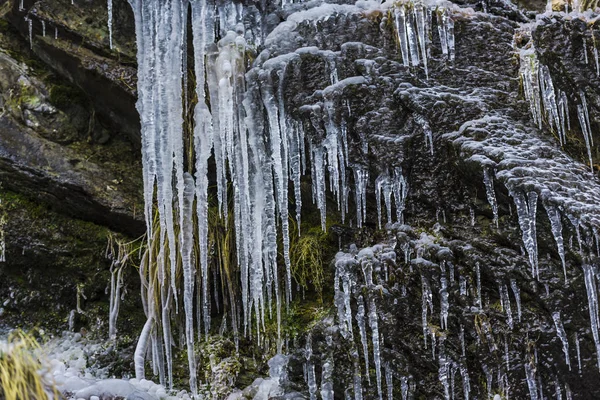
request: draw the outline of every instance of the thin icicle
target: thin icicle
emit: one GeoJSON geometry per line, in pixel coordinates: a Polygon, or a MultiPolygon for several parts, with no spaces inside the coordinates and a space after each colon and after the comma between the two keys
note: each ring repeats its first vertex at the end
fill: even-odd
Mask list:
{"type": "Polygon", "coordinates": [[[538,258],[536,223],[536,215],[538,194],[532,191],[526,194],[520,191],[514,191],[509,189],[509,194],[513,197],[517,211],[519,223],[522,233],[523,243],[528,254],[533,277],[539,279],[538,258]]]}
{"type": "Polygon", "coordinates": [[[554,312],[552,315],[554,322],[557,334],[562,343],[563,352],[565,356],[566,363],[571,371],[571,366],[569,352],[569,346],[567,336],[560,316],[560,312],[554,312]]]}
{"type": "Polygon", "coordinates": [[[564,246],[564,242],[562,232],[562,225],[560,212],[556,206],[549,204],[544,204],[551,226],[551,230],[557,245],[557,250],[562,263],[563,270],[565,282],[567,285],[567,276],[565,255],[564,246]]]}
{"type": "Polygon", "coordinates": [[[486,193],[487,199],[492,209],[493,215],[493,221],[498,229],[498,206],[497,202],[494,188],[493,171],[489,168],[484,168],[484,184],[486,189],[486,193]]]}
{"type": "Polygon", "coordinates": [[[113,47],[113,41],[112,37],[113,33],[113,0],[107,0],[108,25],[109,39],[109,47],[112,51],[113,47]]]}
{"type": "Polygon", "coordinates": [[[598,331],[599,327],[598,308],[598,297],[593,268],[591,265],[584,264],[582,267],[584,272],[584,278],[588,300],[588,304],[591,329],[595,344],[597,356],[597,363],[600,371],[600,336],[598,331]]]}

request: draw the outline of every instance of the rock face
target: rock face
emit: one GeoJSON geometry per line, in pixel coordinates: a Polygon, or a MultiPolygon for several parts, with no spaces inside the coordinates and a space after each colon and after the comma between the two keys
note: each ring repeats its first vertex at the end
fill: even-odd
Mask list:
{"type": "MultiPolygon", "coordinates": [[[[402,42],[394,7],[369,5],[269,4],[240,4],[245,30],[257,45],[246,75],[249,93],[259,90],[266,79],[280,90],[288,117],[303,126],[308,143],[323,143],[334,125],[345,135],[350,218],[342,224],[334,195],[328,193],[328,217],[339,223],[328,232],[344,251],[325,269],[325,311],[297,330],[292,320],[283,330],[290,337],[288,375],[278,383],[293,396],[300,392],[322,398],[378,398],[517,398],[595,398],[599,396],[597,299],[600,210],[599,154],[600,88],[596,42],[599,32],[591,15],[550,15],[537,17],[506,2],[444,4],[453,23],[454,58],[438,32],[446,29],[434,10],[427,49],[417,48],[421,61],[416,64],[409,44],[402,42]],[[540,65],[546,66],[554,86],[538,98],[541,125],[532,118],[518,54],[528,45],[540,65]],[[368,172],[366,217],[356,213],[355,195],[361,191],[357,171],[368,172]],[[551,97],[563,92],[569,105],[555,123],[551,97]],[[559,125],[568,119],[562,146],[559,125]],[[587,117],[591,134],[586,138],[584,129],[587,117]],[[421,58],[427,53],[427,71],[421,58]]],[[[23,12],[15,1],[7,18],[27,41],[30,34],[25,14],[33,21],[32,54],[84,93],[83,109],[61,102],[47,82],[7,54],[0,54],[0,83],[4,113],[0,119],[0,175],[6,219],[7,260],[0,271],[11,279],[0,285],[6,313],[18,313],[25,304],[72,302],[59,314],[72,309],[77,290],[72,279],[51,280],[61,296],[52,297],[42,285],[41,267],[70,273],[86,263],[78,279],[93,288],[100,303],[103,295],[97,290],[107,273],[101,252],[107,228],[133,236],[141,232],[140,166],[133,149],[120,140],[137,141],[139,126],[135,112],[134,23],[125,1],[115,1],[113,49],[109,49],[104,19],[104,2],[91,1],[73,5],[64,0],[25,1],[23,12]],[[46,38],[41,36],[41,21],[46,21],[46,38]],[[59,41],[53,40],[53,26],[58,27],[59,41]],[[22,282],[25,266],[31,279],[22,282]],[[24,294],[29,285],[35,290],[29,297],[24,294]]],[[[277,348],[267,340],[240,352],[260,354],[264,362],[277,348]]],[[[237,386],[252,383],[236,363],[237,386]]],[[[259,382],[242,393],[255,395],[259,382]]],[[[533,3],[527,6],[536,12],[544,7],[533,3]]],[[[225,384],[219,381],[219,395],[225,395],[225,384]]],[[[316,300],[309,290],[307,303],[316,300]]],[[[211,357],[206,365],[218,365],[211,357]]]]}
{"type": "Polygon", "coordinates": [[[140,165],[137,147],[98,115],[91,96],[98,93],[87,93],[53,71],[28,50],[27,39],[19,36],[17,31],[6,23],[11,18],[5,14],[0,34],[0,103],[2,107],[0,151],[0,196],[2,207],[2,226],[5,263],[0,268],[3,319],[13,325],[41,324],[52,329],[65,328],[68,316],[80,300],[83,314],[76,314],[76,325],[93,326],[105,310],[107,297],[104,290],[109,281],[109,261],[105,256],[108,238],[114,232],[136,238],[144,232],[143,218],[140,214],[141,195],[139,179],[140,165]]]}

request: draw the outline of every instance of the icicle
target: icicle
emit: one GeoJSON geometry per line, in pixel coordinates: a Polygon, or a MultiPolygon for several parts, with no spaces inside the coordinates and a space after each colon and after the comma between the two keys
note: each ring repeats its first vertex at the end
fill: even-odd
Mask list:
{"type": "Polygon", "coordinates": [[[462,324],[460,326],[460,335],[461,353],[462,357],[464,357],[466,356],[465,337],[464,328],[462,324]]]}
{"type": "Polygon", "coordinates": [[[32,21],[29,17],[25,17],[26,22],[27,20],[28,25],[29,39],[30,49],[33,49],[33,30],[32,21]]]}
{"type": "Polygon", "coordinates": [[[121,292],[123,281],[123,267],[122,260],[115,259],[111,266],[110,294],[109,299],[109,337],[111,340],[115,340],[117,336],[117,329],[116,324],[120,308],[121,292]]]}
{"type": "Polygon", "coordinates": [[[369,362],[369,352],[367,339],[367,335],[365,323],[365,309],[363,297],[359,296],[358,301],[358,308],[356,318],[359,329],[365,362],[365,375],[370,385],[369,362]]]}
{"type": "Polygon", "coordinates": [[[535,369],[531,364],[526,362],[524,366],[526,375],[526,379],[529,391],[530,397],[531,400],[538,400],[538,389],[535,380],[535,369]]]}
{"type": "Polygon", "coordinates": [[[444,390],[444,396],[446,400],[450,400],[450,390],[449,373],[449,369],[451,364],[446,357],[443,342],[443,338],[440,343],[439,358],[438,379],[441,383],[444,390]]]}
{"type": "Polygon", "coordinates": [[[498,206],[495,194],[494,187],[493,175],[491,169],[486,167],[484,170],[484,183],[486,190],[486,195],[492,209],[493,215],[493,221],[498,229],[498,206]]]}
{"type": "Polygon", "coordinates": [[[402,400],[408,400],[409,392],[408,378],[404,376],[402,376],[401,379],[401,390],[402,400]]]}
{"type": "Polygon", "coordinates": [[[571,371],[570,357],[569,354],[569,346],[567,337],[560,316],[560,312],[554,312],[552,315],[557,333],[558,336],[562,343],[564,355],[565,355],[565,361],[571,371]]]}
{"type": "Polygon", "coordinates": [[[406,18],[405,7],[402,5],[396,7],[394,11],[396,30],[398,40],[401,50],[402,57],[404,66],[409,67],[410,63],[409,59],[408,40],[406,34],[406,18]]]}
{"type": "Polygon", "coordinates": [[[520,290],[515,279],[511,279],[511,286],[513,293],[514,294],[517,306],[517,314],[519,322],[521,322],[521,315],[522,317],[521,307],[520,290]]]}
{"type": "Polygon", "coordinates": [[[42,36],[45,37],[46,35],[46,24],[44,20],[41,20],[42,30],[42,36]]]}
{"type": "Polygon", "coordinates": [[[20,0],[19,5],[19,10],[20,12],[25,11],[24,4],[24,0],[20,0]]]}
{"type": "Polygon", "coordinates": [[[575,341],[577,357],[578,365],[578,370],[581,375],[582,370],[581,357],[580,348],[580,344],[578,334],[579,333],[575,332],[575,341]]]}
{"type": "Polygon", "coordinates": [[[481,280],[480,267],[479,262],[476,262],[476,281],[477,289],[476,306],[480,309],[484,308],[483,307],[482,298],[481,280]]]}
{"type": "Polygon", "coordinates": [[[440,265],[441,270],[440,281],[440,316],[440,329],[447,329],[448,327],[447,323],[449,308],[449,295],[447,289],[447,282],[445,266],[444,261],[440,265]]]}
{"type": "Polygon", "coordinates": [[[513,329],[514,326],[510,300],[508,292],[508,287],[507,289],[506,285],[502,285],[500,289],[500,292],[501,298],[503,302],[507,317],[507,323],[510,329],[513,329]]]}
{"type": "Polygon", "coordinates": [[[427,320],[428,310],[428,305],[430,304],[432,296],[430,287],[424,276],[421,276],[422,284],[422,325],[424,341],[425,348],[427,348],[427,336],[429,332],[428,319],[427,320]]]}
{"type": "Polygon", "coordinates": [[[112,37],[113,31],[112,23],[113,19],[113,0],[107,0],[107,4],[108,22],[109,42],[109,47],[112,51],[113,47],[113,41],[112,37]]]}
{"type": "Polygon", "coordinates": [[[548,204],[544,204],[544,208],[545,208],[551,224],[551,230],[553,234],[555,241],[557,245],[557,250],[561,260],[564,274],[565,284],[567,284],[567,277],[565,256],[563,236],[562,235],[562,227],[561,216],[558,208],[552,205],[548,204]]]}
{"type": "Polygon", "coordinates": [[[354,167],[355,187],[355,195],[357,219],[357,224],[358,228],[362,228],[364,223],[366,219],[366,189],[368,182],[368,171],[361,167],[357,166],[354,167]]]}
{"type": "Polygon", "coordinates": [[[562,400],[562,393],[560,385],[557,378],[555,376],[555,396],[556,400],[562,400]]]}
{"type": "Polygon", "coordinates": [[[419,50],[418,45],[415,23],[415,15],[413,12],[409,12],[406,16],[406,30],[408,41],[408,47],[410,52],[411,58],[411,65],[414,67],[420,64],[419,50]]]}
{"type": "MultiPolygon", "coordinates": [[[[332,354],[330,353],[325,360],[322,365],[321,391],[320,391],[322,400],[334,400],[333,380],[334,364],[334,359],[332,354]]],[[[333,339],[331,335],[326,336],[326,343],[330,349],[333,345],[333,339]]]]}
{"type": "MultiPolygon", "coordinates": [[[[392,185],[392,189],[394,196],[395,205],[396,205],[397,222],[404,225],[404,210],[405,210],[409,187],[406,178],[404,177],[402,167],[394,167],[394,176],[392,185]]],[[[363,207],[365,207],[366,201],[363,202],[363,207]]]]}
{"type": "Polygon", "coordinates": [[[592,268],[592,266],[584,264],[582,267],[584,271],[584,277],[588,300],[588,304],[590,319],[591,329],[596,348],[598,366],[600,370],[600,336],[598,331],[599,327],[598,314],[598,301],[596,285],[592,268]]]}
{"type": "Polygon", "coordinates": [[[305,356],[307,364],[307,381],[309,394],[311,400],[317,400],[317,389],[318,391],[316,380],[315,372],[315,368],[314,364],[311,359],[312,357],[312,338],[310,334],[308,334],[305,350],[305,356]]]}
{"type": "Polygon", "coordinates": [[[509,349],[508,342],[506,338],[505,339],[505,344],[504,342],[505,352],[505,360],[507,374],[510,370],[510,364],[509,349]]]}
{"type": "Polygon", "coordinates": [[[548,67],[546,65],[542,65],[539,70],[540,72],[540,89],[542,96],[542,100],[546,110],[547,119],[551,129],[554,125],[562,144],[565,140],[562,138],[566,137],[566,133],[562,129],[562,125],[560,121],[559,112],[555,94],[555,91],[548,67]]]}
{"type": "Polygon", "coordinates": [[[577,106],[577,112],[579,121],[586,145],[589,160],[590,164],[590,168],[592,173],[594,172],[593,166],[592,153],[591,149],[593,145],[593,138],[590,125],[587,104],[585,98],[584,92],[580,90],[580,96],[582,104],[577,106]]]}
{"type": "Polygon", "coordinates": [[[463,396],[465,400],[469,400],[470,392],[470,380],[468,372],[466,365],[461,364],[460,367],[460,371],[463,383],[463,396]]]}
{"type": "Polygon", "coordinates": [[[58,31],[56,26],[54,29],[54,39],[57,40],[58,38],[58,31]]]}
{"type": "Polygon", "coordinates": [[[426,77],[428,80],[427,55],[426,28],[425,16],[424,13],[425,13],[423,4],[418,3],[414,5],[414,13],[416,21],[417,34],[419,41],[419,45],[421,53],[421,57],[423,61],[424,70],[425,70],[426,77]]]}
{"type": "Polygon", "coordinates": [[[394,389],[393,382],[393,373],[391,367],[389,363],[385,363],[385,374],[387,389],[387,396],[388,400],[393,400],[393,393],[394,389]]]}
{"type": "Polygon", "coordinates": [[[522,192],[518,191],[509,190],[509,194],[513,197],[517,211],[519,223],[522,233],[523,242],[529,256],[529,261],[532,268],[532,276],[539,279],[538,258],[537,240],[536,227],[537,193],[532,191],[526,195],[522,192]]]}
{"type": "Polygon", "coordinates": [[[372,335],[372,340],[373,354],[376,374],[378,395],[380,400],[382,399],[382,384],[381,369],[380,346],[378,320],[377,311],[374,298],[371,297],[369,300],[369,308],[368,313],[369,325],[371,329],[372,335]]]}

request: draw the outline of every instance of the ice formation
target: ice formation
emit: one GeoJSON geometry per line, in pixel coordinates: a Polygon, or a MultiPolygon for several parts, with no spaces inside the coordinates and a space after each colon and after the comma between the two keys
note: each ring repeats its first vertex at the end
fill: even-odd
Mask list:
{"type": "Polygon", "coordinates": [[[113,50],[113,0],[107,0],[107,16],[108,16],[107,20],[109,36],[109,48],[113,50]]]}
{"type": "MultiPolygon", "coordinates": [[[[329,5],[292,14],[265,39],[266,51],[257,58],[248,72],[248,51],[252,50],[239,15],[229,18],[204,0],[191,0],[195,94],[199,100],[195,106],[193,133],[185,131],[182,117],[187,77],[186,60],[187,1],[130,0],[136,19],[139,71],[137,106],[142,120],[145,213],[149,240],[157,240],[164,249],[156,258],[158,286],[147,285],[143,294],[147,320],[136,351],[136,373],[143,378],[145,358],[149,352],[164,384],[171,384],[171,308],[180,301],[185,314],[185,336],[191,377],[195,376],[194,342],[211,329],[211,281],[216,279],[208,261],[209,159],[214,156],[219,217],[226,221],[232,217],[240,276],[241,310],[230,312],[232,331],[261,340],[265,321],[273,310],[281,336],[281,308],[292,299],[289,213],[293,212],[299,227],[302,212],[301,179],[309,169],[312,182],[312,200],[320,211],[323,230],[327,228],[327,191],[333,196],[343,221],[348,211],[348,198],[353,198],[358,228],[366,224],[367,188],[375,192],[379,227],[403,224],[409,183],[399,163],[376,171],[376,177],[370,177],[367,166],[351,163],[345,122],[335,117],[335,102],[345,88],[366,84],[367,77],[342,77],[331,51],[303,47],[282,53],[272,46],[277,36],[287,33],[303,20],[317,20],[330,11],[350,12],[359,6],[329,5]],[[323,103],[305,107],[316,116],[314,123],[323,127],[323,138],[305,137],[303,124],[292,118],[286,99],[287,77],[306,56],[322,58],[331,84],[322,90],[323,103]],[[283,266],[278,265],[278,234],[281,238],[283,266]],[[294,198],[295,210],[289,210],[288,197],[294,198]],[[175,279],[179,271],[184,285],[175,279]],[[153,225],[155,206],[158,223],[153,225]]],[[[497,191],[503,183],[513,198],[533,277],[539,278],[536,225],[538,198],[548,214],[566,280],[566,271],[561,215],[576,218],[585,229],[599,225],[598,210],[589,199],[598,198],[598,185],[588,185],[589,174],[527,126],[493,113],[465,123],[458,131],[446,135],[464,152],[495,161],[482,165],[487,199],[498,227],[497,191]],[[505,142],[513,137],[519,144],[507,146],[505,142]],[[582,195],[576,199],[569,195],[575,190],[582,195]]],[[[383,398],[383,374],[389,389],[393,378],[382,354],[383,344],[378,306],[373,293],[379,289],[376,269],[393,262],[382,255],[392,247],[376,246],[353,253],[337,253],[335,263],[334,299],[341,336],[351,342],[360,337],[360,344],[353,347],[355,399],[362,399],[362,369],[369,384],[371,354],[378,397],[383,398]],[[358,356],[361,347],[365,364],[358,356]]],[[[442,55],[450,62],[455,59],[454,24],[450,9],[417,3],[398,3],[390,7],[403,65],[414,70],[421,65],[427,77],[431,63],[432,22],[435,18],[442,55]]],[[[540,128],[545,120],[565,145],[570,124],[566,93],[555,88],[548,68],[538,62],[533,47],[520,50],[522,82],[534,121],[540,128]]],[[[439,367],[439,378],[448,399],[454,372],[460,371],[465,399],[470,395],[468,368],[446,354],[444,341],[432,328],[434,281],[422,276],[422,324],[425,346],[430,336],[439,367]]],[[[440,270],[440,329],[448,331],[449,291],[454,282],[454,269],[447,277],[445,263],[433,265],[440,270]]],[[[306,377],[311,399],[319,393],[311,344],[306,345],[306,377]]],[[[426,237],[421,244],[405,243],[405,262],[411,266],[429,262],[423,255],[426,237]]],[[[322,362],[321,397],[331,398],[332,362],[322,362]]],[[[578,116],[586,142],[592,144],[585,96],[581,95],[578,116]]],[[[500,282],[499,293],[510,329],[514,324],[508,286],[500,282]]],[[[474,264],[476,307],[483,310],[480,264],[474,264]]],[[[414,117],[433,153],[433,132],[424,118],[414,117]]],[[[591,306],[597,307],[596,287],[590,271],[585,276],[591,306]]],[[[522,317],[519,289],[515,280],[510,279],[520,322],[522,317]]],[[[526,365],[527,381],[537,397],[534,366],[526,365]]],[[[460,295],[467,296],[466,277],[458,276],[460,295]]],[[[409,390],[406,377],[401,377],[401,394],[405,398],[409,390]]],[[[597,314],[590,312],[593,330],[598,327],[597,314]]],[[[556,322],[557,335],[566,338],[561,323],[556,322]]],[[[193,395],[197,392],[197,382],[190,380],[193,395]]],[[[148,284],[150,271],[140,272],[148,284]]],[[[461,327],[463,354],[465,358],[464,332],[461,327]]],[[[594,338],[598,349],[600,340],[596,332],[594,338]]],[[[284,346],[280,335],[278,351],[284,346]]]]}

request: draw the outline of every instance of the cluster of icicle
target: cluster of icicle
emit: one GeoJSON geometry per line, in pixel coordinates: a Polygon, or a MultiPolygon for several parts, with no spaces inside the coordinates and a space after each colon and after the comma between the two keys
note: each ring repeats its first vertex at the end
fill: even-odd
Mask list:
{"type": "MultiPolygon", "coordinates": [[[[338,80],[335,53],[308,48],[270,59],[246,71],[248,45],[244,36],[243,12],[227,3],[216,6],[204,0],[129,0],[135,15],[138,68],[138,110],[141,118],[145,209],[148,243],[160,243],[158,254],[149,253],[144,265],[157,265],[157,271],[141,267],[143,308],[148,318],[143,330],[135,354],[137,378],[143,378],[146,355],[151,355],[155,372],[161,377],[161,382],[172,382],[172,309],[183,307],[191,391],[197,393],[194,341],[210,331],[211,288],[208,266],[208,164],[211,157],[215,160],[219,215],[226,220],[233,211],[237,257],[240,272],[241,310],[231,310],[230,323],[236,342],[241,332],[246,336],[254,335],[260,343],[266,317],[273,308],[278,328],[278,351],[282,349],[281,328],[281,306],[291,300],[292,290],[288,209],[288,184],[292,182],[296,219],[300,227],[302,204],[299,179],[310,169],[314,202],[320,211],[323,230],[326,226],[326,187],[335,195],[343,223],[348,212],[349,184],[353,176],[356,208],[356,224],[361,228],[366,218],[366,196],[369,174],[365,166],[350,164],[345,124],[334,122],[334,99],[346,85],[361,85],[366,81],[363,76],[338,80]],[[286,69],[306,52],[314,52],[328,62],[331,86],[323,89],[326,137],[318,142],[305,136],[302,124],[288,116],[284,99],[286,69]],[[195,91],[198,101],[193,114],[193,168],[184,153],[183,117],[187,103],[187,18],[192,20],[195,91]],[[284,267],[279,271],[277,238],[280,231],[282,237],[284,267]],[[178,267],[183,274],[183,288],[177,283],[178,267]],[[155,206],[157,210],[157,223],[153,224],[155,206]]],[[[437,17],[443,53],[450,59],[454,58],[453,24],[448,11],[411,3],[394,6],[399,39],[405,63],[426,65],[433,12],[437,17]]],[[[402,222],[408,188],[400,166],[391,166],[390,170],[383,170],[375,182],[380,226],[383,200],[387,213],[387,222],[392,222],[392,197],[395,205],[396,220],[402,222]]]]}
{"type": "MultiPolygon", "coordinates": [[[[546,212],[561,262],[566,286],[568,284],[566,250],[569,249],[581,258],[589,307],[590,323],[600,366],[600,321],[598,317],[598,293],[596,277],[600,272],[592,260],[600,255],[600,205],[596,202],[600,195],[600,183],[579,164],[570,159],[567,155],[536,135],[535,131],[497,116],[488,116],[481,119],[467,123],[455,134],[450,135],[463,149],[474,154],[469,158],[483,164],[485,185],[488,199],[497,218],[497,207],[493,180],[494,176],[504,183],[509,194],[514,200],[519,226],[522,233],[523,247],[528,257],[532,277],[542,281],[549,278],[548,271],[542,277],[539,263],[537,229],[538,203],[542,205],[546,212]],[[565,243],[563,231],[565,227],[563,221],[570,222],[571,243],[565,243]],[[470,134],[474,132],[487,132],[487,138],[476,140],[470,134]]],[[[553,314],[557,335],[563,344],[566,364],[570,367],[569,346],[559,314],[553,314]]],[[[576,348],[580,345],[577,339],[576,348]]]]}
{"type": "MultiPolygon", "coordinates": [[[[423,303],[422,313],[425,348],[428,348],[428,337],[430,337],[432,357],[439,362],[439,380],[443,388],[446,400],[455,397],[455,374],[459,374],[462,380],[463,397],[468,400],[471,390],[469,374],[465,360],[466,354],[463,329],[459,332],[463,360],[454,360],[445,352],[445,341],[452,332],[448,331],[449,291],[460,286],[460,296],[467,296],[466,277],[459,274],[452,263],[443,261],[437,264],[424,258],[431,254],[451,254],[450,250],[435,243],[436,239],[424,233],[415,240],[408,238],[415,234],[410,227],[397,223],[388,225],[388,229],[397,237],[388,242],[359,250],[352,244],[348,252],[339,252],[335,258],[334,301],[337,311],[337,318],[340,335],[349,343],[354,369],[352,388],[354,400],[362,400],[366,390],[364,384],[371,386],[371,367],[374,366],[375,376],[374,388],[379,399],[393,399],[398,387],[402,399],[411,398],[416,389],[414,379],[409,375],[404,375],[384,357],[384,338],[381,324],[387,324],[387,320],[381,319],[377,304],[382,298],[382,293],[388,293],[390,278],[402,268],[409,268],[412,273],[414,265],[423,271],[439,268],[440,311],[439,316],[440,329],[431,329],[434,308],[432,287],[433,283],[425,275],[421,274],[423,303]],[[397,243],[404,254],[404,260],[397,260],[397,243]],[[394,380],[399,379],[399,386],[394,380]]],[[[512,316],[506,283],[500,286],[509,324],[512,328],[512,316]]],[[[307,379],[310,394],[317,393],[318,383],[309,368],[307,379]]],[[[517,305],[519,321],[521,317],[520,293],[515,280],[512,285],[517,305]]],[[[499,374],[499,385],[506,394],[509,387],[506,373],[499,374]]],[[[481,308],[481,287],[479,283],[475,292],[475,301],[481,308]]],[[[402,296],[406,296],[406,285],[401,288],[402,296]]],[[[321,388],[328,384],[327,379],[322,379],[321,388]]],[[[310,367],[315,363],[308,358],[310,367]]],[[[476,274],[479,282],[479,267],[476,274]]],[[[492,334],[488,325],[487,334],[492,334]]]]}
{"type": "MultiPolygon", "coordinates": [[[[571,125],[568,102],[568,98],[565,92],[554,86],[549,68],[538,60],[535,47],[531,38],[531,26],[527,26],[517,32],[516,37],[523,38],[530,37],[526,45],[521,48],[514,46],[519,55],[520,65],[519,70],[525,97],[529,104],[532,118],[541,130],[545,120],[551,130],[557,134],[561,146],[565,146],[567,139],[567,133],[571,131],[571,125]]],[[[590,167],[593,173],[592,147],[594,146],[585,93],[579,90],[576,107],[579,124],[585,141],[590,167]]],[[[597,68],[597,72],[600,76],[600,69],[597,50],[594,42],[593,52],[597,68]]],[[[584,48],[586,64],[588,62],[587,49],[584,38],[584,48]]]]}
{"type": "Polygon", "coordinates": [[[408,1],[410,2],[399,2],[395,3],[393,8],[395,29],[402,56],[403,64],[407,67],[411,66],[416,67],[422,64],[426,75],[428,78],[428,66],[427,61],[430,56],[430,47],[432,35],[431,30],[433,18],[435,17],[437,24],[442,54],[451,61],[454,61],[455,55],[454,26],[454,22],[448,9],[440,7],[429,7],[420,2],[408,1]]]}
{"type": "MultiPolygon", "coordinates": [[[[374,274],[379,274],[386,270],[385,275],[389,276],[389,268],[396,263],[396,254],[394,248],[386,245],[377,245],[371,248],[366,248],[358,252],[354,246],[349,254],[341,252],[336,255],[335,265],[336,269],[334,282],[335,296],[334,301],[337,308],[340,331],[342,337],[350,342],[352,347],[351,353],[354,360],[354,400],[363,400],[362,376],[359,357],[359,353],[354,341],[355,334],[353,328],[355,318],[362,346],[365,371],[364,375],[370,383],[369,344],[369,336],[367,332],[368,325],[370,333],[373,362],[375,369],[377,391],[379,399],[383,399],[382,376],[385,370],[388,398],[393,394],[393,379],[391,370],[388,365],[382,365],[381,353],[382,339],[379,329],[379,320],[376,302],[376,289],[382,287],[376,285],[373,280],[374,274]],[[352,302],[356,303],[357,313],[353,318],[352,307],[352,302]],[[363,297],[362,288],[367,288],[363,297]],[[359,283],[359,273],[363,277],[359,283]]],[[[408,377],[402,377],[403,399],[407,399],[408,377]]]]}

